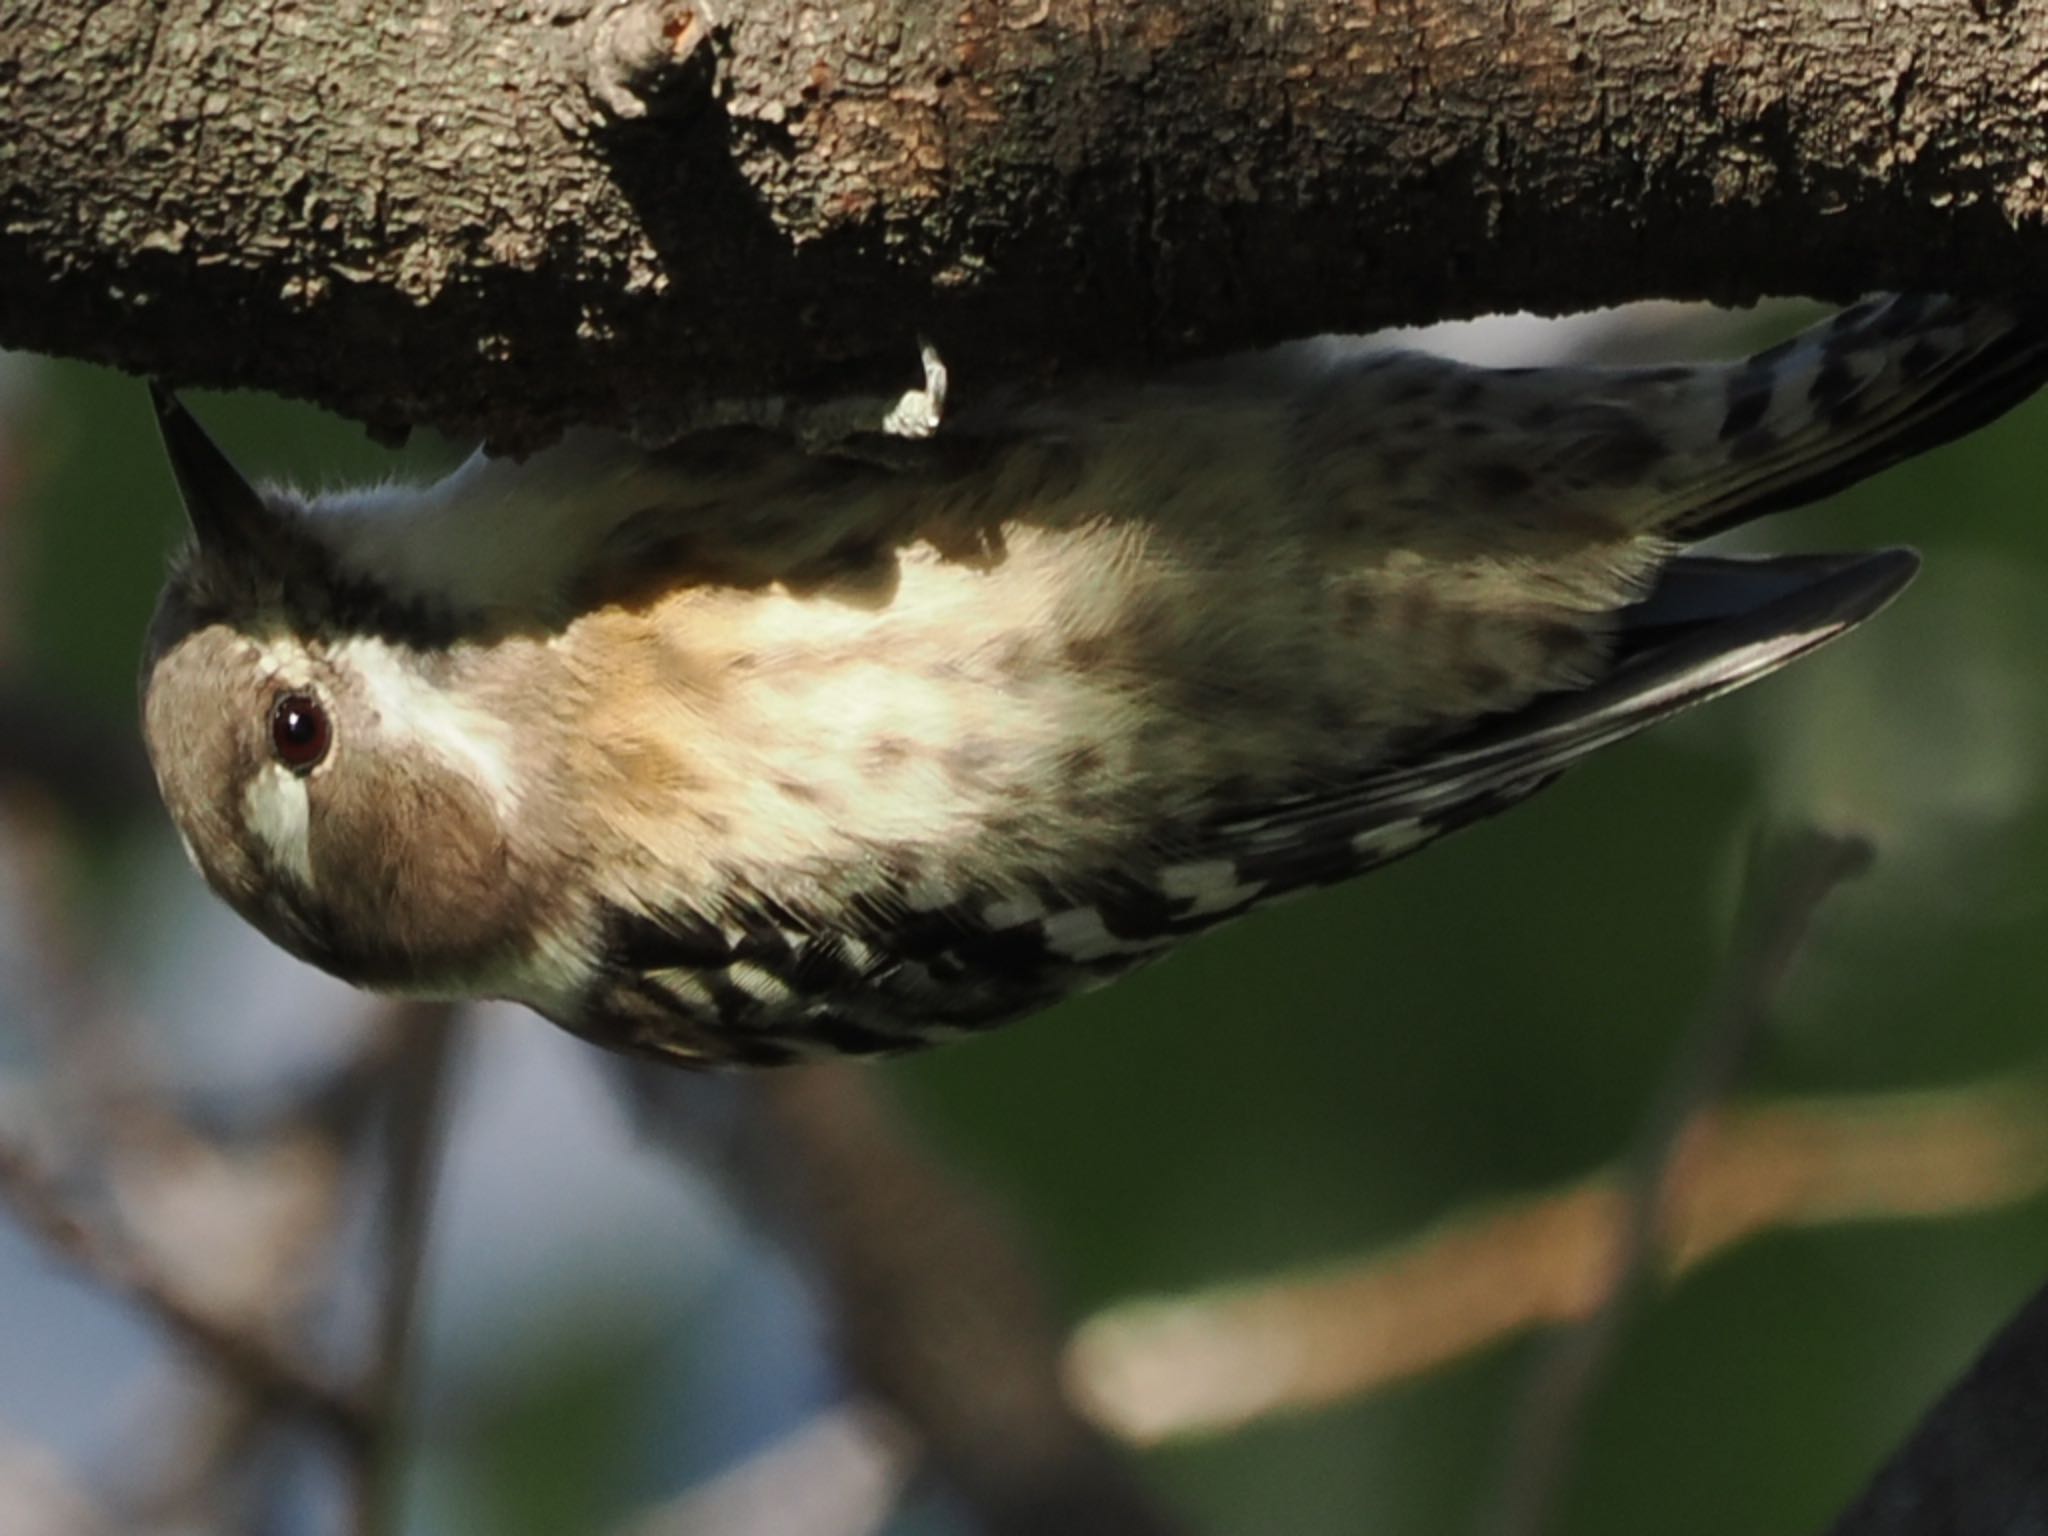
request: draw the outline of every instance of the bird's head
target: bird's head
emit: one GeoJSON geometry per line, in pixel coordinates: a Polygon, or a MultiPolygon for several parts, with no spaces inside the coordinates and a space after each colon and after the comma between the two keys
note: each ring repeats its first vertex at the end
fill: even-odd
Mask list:
{"type": "Polygon", "coordinates": [[[509,877],[507,824],[520,792],[506,724],[452,687],[456,649],[423,633],[404,635],[377,594],[330,556],[305,506],[289,494],[254,488],[174,398],[155,390],[158,419],[194,536],[165,585],[146,643],[141,676],[143,732],[161,794],[193,862],[220,897],[287,950],[353,981],[417,991],[462,986],[521,930],[518,883],[509,877]]]}

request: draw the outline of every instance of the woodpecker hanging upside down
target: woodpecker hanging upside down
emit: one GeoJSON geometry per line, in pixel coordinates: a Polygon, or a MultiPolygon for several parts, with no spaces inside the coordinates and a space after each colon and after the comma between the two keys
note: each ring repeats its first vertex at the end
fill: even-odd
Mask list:
{"type": "Polygon", "coordinates": [[[167,393],[156,404],[195,536],[163,593],[143,663],[144,727],[162,794],[196,864],[219,895],[284,948],[356,984],[412,994],[514,998],[602,1045],[700,1066],[903,1050],[1026,1015],[1269,900],[1367,871],[1529,796],[1586,753],[1771,672],[1867,619],[1912,577],[1910,551],[1740,559],[1689,553],[1694,539],[1821,496],[1993,418],[2048,373],[2048,330],[2030,311],[1912,295],[1859,306],[1750,360],[1672,368],[1489,370],[1393,351],[1287,375],[1098,393],[944,427],[903,466],[813,455],[760,431],[722,431],[658,452],[578,439],[519,464],[476,456],[439,483],[303,496],[250,486],[167,393]]]}

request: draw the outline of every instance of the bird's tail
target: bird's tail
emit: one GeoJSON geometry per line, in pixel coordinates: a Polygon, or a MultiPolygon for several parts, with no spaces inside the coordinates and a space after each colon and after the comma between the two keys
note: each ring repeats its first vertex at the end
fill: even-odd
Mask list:
{"type": "Polygon", "coordinates": [[[1673,455],[1670,500],[1654,519],[1656,527],[1692,540],[1834,493],[1874,473],[1980,427],[2018,404],[2048,380],[2048,308],[1923,294],[1904,294],[1862,302],[1770,349],[1691,379],[1699,440],[1689,455],[1682,447],[1673,455]]]}

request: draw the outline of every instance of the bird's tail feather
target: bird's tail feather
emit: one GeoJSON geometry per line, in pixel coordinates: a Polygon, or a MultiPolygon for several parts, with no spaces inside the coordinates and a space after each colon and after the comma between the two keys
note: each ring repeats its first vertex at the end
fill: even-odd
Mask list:
{"type": "Polygon", "coordinates": [[[1684,539],[1698,538],[1832,494],[1892,465],[1974,430],[2003,414],[2048,381],[2048,314],[2041,307],[1922,294],[1905,294],[1863,302],[1784,342],[1702,380],[1700,387],[1720,393],[1701,402],[1703,435],[1711,425],[1715,469],[1673,486],[1673,503],[1656,520],[1662,530],[1684,539]]]}

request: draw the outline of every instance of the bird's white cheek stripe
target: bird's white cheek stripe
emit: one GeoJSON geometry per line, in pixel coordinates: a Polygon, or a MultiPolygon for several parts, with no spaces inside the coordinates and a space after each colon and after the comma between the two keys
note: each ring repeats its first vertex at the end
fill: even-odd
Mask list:
{"type": "Polygon", "coordinates": [[[314,883],[310,852],[310,826],[308,794],[306,781],[275,764],[260,769],[243,795],[246,824],[268,853],[270,866],[293,877],[305,891],[311,891],[314,883]]]}
{"type": "Polygon", "coordinates": [[[488,711],[470,706],[418,678],[382,644],[361,640],[338,648],[333,657],[355,669],[387,731],[409,736],[448,763],[464,770],[490,798],[501,818],[508,818],[517,808],[518,792],[509,732],[504,722],[488,711]]]}

